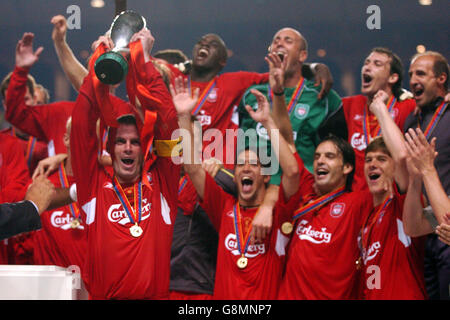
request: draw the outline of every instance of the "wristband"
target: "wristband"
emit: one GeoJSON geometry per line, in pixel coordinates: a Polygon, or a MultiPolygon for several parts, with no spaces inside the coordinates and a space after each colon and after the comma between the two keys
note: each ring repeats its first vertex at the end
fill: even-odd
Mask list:
{"type": "Polygon", "coordinates": [[[77,201],[77,194],[76,185],[75,183],[71,185],[69,191],[70,198],[75,202],[77,201]]]}
{"type": "Polygon", "coordinates": [[[284,89],[279,93],[273,91],[273,94],[276,96],[280,96],[284,95],[284,89]]]}

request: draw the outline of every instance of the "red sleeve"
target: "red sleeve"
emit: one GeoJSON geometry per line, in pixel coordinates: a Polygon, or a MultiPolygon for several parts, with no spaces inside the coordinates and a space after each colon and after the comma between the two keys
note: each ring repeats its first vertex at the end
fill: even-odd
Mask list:
{"type": "Polygon", "coordinates": [[[280,216],[278,221],[282,222],[283,221],[290,220],[293,212],[306,200],[312,198],[314,195],[314,191],[313,187],[314,179],[311,173],[305,168],[302,160],[296,151],[294,155],[297,161],[300,171],[299,188],[295,194],[288,199],[286,199],[283,189],[283,185],[281,184],[279,190],[279,199],[275,206],[279,207],[280,216]]]}
{"type": "Polygon", "coordinates": [[[156,112],[158,117],[155,127],[155,139],[171,139],[172,132],[177,128],[178,128],[177,115],[175,108],[173,104],[172,97],[168,89],[165,84],[161,75],[156,69],[151,61],[145,63],[144,67],[146,71],[146,79],[139,79],[139,82],[143,84],[150,94],[150,95],[143,106],[146,109],[156,112]]]}
{"type": "Polygon", "coordinates": [[[224,76],[228,78],[228,81],[233,84],[233,88],[242,88],[242,92],[239,94],[243,94],[250,86],[269,82],[269,73],[261,73],[241,71],[238,72],[225,73],[224,76]]]}
{"type": "Polygon", "coordinates": [[[72,107],[73,102],[60,102],[35,106],[27,106],[24,99],[26,88],[27,77],[29,69],[16,67],[13,72],[10,81],[7,91],[5,106],[5,119],[16,127],[32,136],[47,142],[52,139],[47,131],[51,130],[52,124],[61,119],[67,119],[67,111],[64,105],[71,104],[69,111],[72,107]],[[61,117],[58,113],[62,113],[61,117]]]}
{"type": "Polygon", "coordinates": [[[222,215],[227,202],[234,198],[230,195],[224,192],[220,187],[209,174],[205,174],[205,190],[204,199],[201,198],[200,205],[205,211],[210,219],[216,230],[216,232],[220,230],[222,215]]]}
{"type": "Polygon", "coordinates": [[[403,132],[404,128],[404,124],[409,114],[415,110],[416,104],[414,99],[408,99],[401,102],[401,106],[399,108],[399,113],[398,117],[397,124],[402,132],[403,132]]]}
{"type": "Polygon", "coordinates": [[[26,188],[30,182],[30,178],[28,169],[22,148],[17,138],[12,137],[1,133],[0,138],[0,196],[0,202],[14,202],[23,200],[26,192],[26,188]]]}
{"type": "Polygon", "coordinates": [[[196,204],[198,200],[198,196],[194,186],[189,178],[186,175],[186,178],[185,183],[182,179],[183,184],[179,185],[178,192],[178,207],[182,209],[184,215],[191,215],[194,211],[196,204]]]}
{"type": "Polygon", "coordinates": [[[73,172],[77,187],[77,195],[78,201],[81,207],[85,204],[90,201],[95,192],[98,183],[96,174],[100,168],[97,159],[97,149],[98,143],[96,133],[96,122],[100,115],[99,109],[96,103],[91,74],[91,72],[85,79],[80,89],[72,116],[72,126],[70,140],[73,172]]]}

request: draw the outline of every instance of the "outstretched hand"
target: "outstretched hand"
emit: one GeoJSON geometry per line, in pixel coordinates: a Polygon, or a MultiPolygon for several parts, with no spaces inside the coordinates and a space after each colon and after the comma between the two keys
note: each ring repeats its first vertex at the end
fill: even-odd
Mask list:
{"type": "Polygon", "coordinates": [[[105,35],[101,35],[97,40],[92,43],[91,48],[92,52],[95,52],[99,45],[102,43],[105,45],[107,50],[112,50],[110,49],[114,48],[114,43],[110,37],[105,35]]]}
{"type": "Polygon", "coordinates": [[[269,234],[270,234],[273,222],[273,207],[261,205],[259,209],[254,218],[252,222],[252,228],[251,232],[250,237],[251,244],[262,243],[269,234]]]}
{"type": "Polygon", "coordinates": [[[253,110],[251,106],[247,105],[245,107],[247,111],[254,121],[259,122],[265,126],[265,123],[271,118],[270,113],[270,109],[269,104],[266,97],[260,92],[258,90],[252,89],[250,91],[256,98],[258,107],[256,111],[253,110]]]}
{"type": "Polygon", "coordinates": [[[434,169],[434,161],[438,153],[435,151],[436,137],[432,138],[431,142],[429,143],[420,128],[417,128],[415,132],[411,127],[405,135],[405,139],[406,141],[405,145],[409,156],[414,165],[422,175],[434,169]]]}
{"type": "Polygon", "coordinates": [[[318,95],[318,99],[320,100],[325,97],[327,96],[333,85],[334,81],[330,70],[326,65],[321,63],[317,63],[315,68],[315,72],[314,77],[315,81],[314,86],[318,86],[321,85],[321,89],[318,95]]]}
{"type": "Polygon", "coordinates": [[[283,62],[278,55],[274,53],[270,53],[265,57],[265,61],[269,64],[269,83],[271,88],[273,92],[280,93],[284,91],[284,74],[286,63],[284,59],[283,62]]]}
{"type": "Polygon", "coordinates": [[[48,157],[40,161],[39,162],[32,176],[32,180],[36,180],[35,179],[40,176],[44,176],[46,178],[52,173],[59,168],[60,164],[66,159],[68,155],[66,154],[59,154],[49,157],[48,157]]]}
{"type": "Polygon", "coordinates": [[[446,213],[446,214],[444,217],[444,222],[437,226],[436,231],[437,236],[438,234],[438,239],[444,243],[448,245],[450,245],[450,213],[446,213]]]}
{"type": "Polygon", "coordinates": [[[146,62],[150,61],[150,54],[154,44],[155,40],[155,39],[148,28],[143,28],[138,32],[133,35],[130,40],[130,42],[134,42],[135,41],[140,40],[142,44],[144,57],[144,61],[146,62]]]}
{"type": "Polygon", "coordinates": [[[194,89],[194,95],[192,96],[188,87],[188,78],[179,77],[175,78],[174,85],[170,84],[170,92],[172,96],[173,102],[179,116],[185,115],[190,115],[197,102],[199,95],[199,88],[194,89]]]}
{"type": "Polygon", "coordinates": [[[16,48],[16,53],[15,57],[16,61],[16,66],[23,68],[28,68],[34,65],[39,59],[39,57],[42,52],[44,48],[41,45],[35,52],[33,49],[33,44],[34,34],[28,32],[23,35],[22,39],[18,41],[16,48]]]}
{"type": "Polygon", "coordinates": [[[55,42],[63,42],[66,40],[67,28],[67,22],[66,18],[62,15],[58,15],[53,17],[52,16],[51,22],[54,26],[52,33],[52,40],[55,42]]]}

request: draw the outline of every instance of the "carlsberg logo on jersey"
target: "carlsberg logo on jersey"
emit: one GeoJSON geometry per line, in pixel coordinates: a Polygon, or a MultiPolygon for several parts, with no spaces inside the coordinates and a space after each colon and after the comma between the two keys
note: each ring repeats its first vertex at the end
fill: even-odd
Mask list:
{"type": "MultiPolygon", "coordinates": [[[[56,228],[60,228],[64,230],[68,230],[71,229],[71,223],[73,219],[73,218],[70,213],[62,211],[55,211],[51,214],[50,221],[52,226],[56,228]]],[[[84,229],[84,226],[80,225],[79,227],[78,225],[78,229],[84,229]]]]}
{"type": "MultiPolygon", "coordinates": [[[[265,249],[265,245],[266,244],[263,243],[259,244],[249,245],[246,254],[245,252],[245,256],[249,258],[253,258],[259,255],[260,254],[265,254],[266,250],[265,249]]],[[[238,248],[238,246],[235,234],[229,233],[225,240],[225,247],[234,255],[240,255],[238,248]]],[[[242,250],[244,249],[244,245],[242,245],[242,250]]]]}
{"type": "MultiPolygon", "coordinates": [[[[266,129],[262,124],[258,122],[256,126],[256,131],[258,135],[259,136],[264,139],[267,140],[269,140],[269,136],[266,129]]],[[[297,136],[297,132],[295,131],[293,131],[293,140],[296,141],[297,136]]]]}
{"type": "Polygon", "coordinates": [[[364,137],[364,135],[360,133],[355,133],[352,135],[351,142],[352,147],[360,151],[365,150],[367,147],[364,137]]]}
{"type": "MultiPolygon", "coordinates": [[[[108,210],[107,217],[108,215],[108,220],[114,223],[118,223],[121,225],[126,225],[126,224],[131,222],[126,212],[123,208],[121,204],[115,204],[110,206],[108,210]]],[[[150,217],[151,209],[151,205],[145,197],[144,199],[142,199],[143,204],[142,205],[142,212],[141,221],[142,221],[150,217]]]]}
{"type": "Polygon", "coordinates": [[[365,250],[363,250],[363,258],[364,264],[367,264],[367,262],[375,258],[378,253],[381,246],[380,242],[378,241],[370,245],[370,246],[367,251],[365,250]]]}
{"type": "Polygon", "coordinates": [[[330,243],[332,234],[327,232],[326,231],[326,227],[323,228],[322,227],[320,231],[316,230],[310,225],[306,227],[308,223],[308,221],[306,220],[302,220],[298,225],[296,230],[296,234],[297,234],[300,240],[306,240],[316,244],[325,243],[330,243]]]}

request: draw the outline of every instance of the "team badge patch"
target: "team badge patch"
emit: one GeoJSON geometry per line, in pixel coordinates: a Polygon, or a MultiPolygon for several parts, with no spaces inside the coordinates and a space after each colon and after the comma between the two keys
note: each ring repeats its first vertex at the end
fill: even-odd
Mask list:
{"type": "Polygon", "coordinates": [[[105,182],[103,186],[103,188],[112,189],[113,189],[113,184],[110,182],[105,182]]]}
{"type": "Polygon", "coordinates": [[[295,108],[294,113],[295,117],[296,117],[299,119],[304,119],[308,115],[310,108],[310,106],[306,104],[298,103],[295,108]]]}
{"type": "Polygon", "coordinates": [[[209,102],[213,103],[217,101],[217,88],[213,88],[209,94],[207,100],[209,102]]]}
{"type": "Polygon", "coordinates": [[[333,203],[330,209],[330,214],[333,218],[337,218],[341,216],[344,212],[345,208],[345,203],[333,203]]]}

